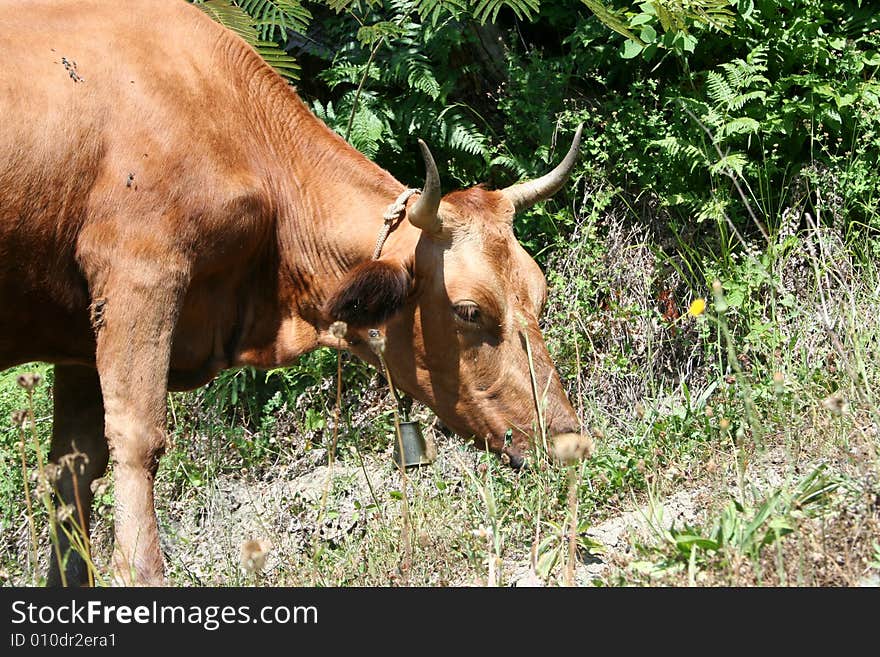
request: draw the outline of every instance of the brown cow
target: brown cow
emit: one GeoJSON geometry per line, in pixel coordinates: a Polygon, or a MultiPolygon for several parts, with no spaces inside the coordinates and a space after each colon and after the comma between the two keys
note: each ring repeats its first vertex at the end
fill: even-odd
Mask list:
{"type": "MultiPolygon", "coordinates": [[[[377,363],[366,342],[369,327],[385,332],[389,370],[400,388],[432,408],[451,429],[519,463],[537,432],[527,351],[530,347],[542,414],[549,436],[578,431],[578,421],[548,355],[537,321],[546,297],[545,277],[513,237],[513,213],[551,195],[566,181],[574,162],[581,129],[563,163],[544,177],[495,192],[478,187],[441,196],[436,166],[423,145],[427,174],[424,191],[406,200],[405,219],[394,223],[377,261],[372,257],[386,210],[406,188],[319,122],[290,87],[244,42],[183,1],[5,0],[0,5],[0,112],[0,368],[36,359],[56,364],[51,458],[55,460],[77,448],[89,458],[76,486],[67,474],[58,482],[61,500],[91,505],[90,482],[102,475],[112,457],[116,496],[114,570],[123,583],[162,583],[163,567],[153,500],[153,480],[165,442],[166,392],[202,386],[222,369],[235,366],[278,367],[321,345],[337,345],[328,328],[337,319],[348,323],[344,346],[365,360],[377,363]]],[[[84,561],[71,550],[64,568],[68,584],[86,582],[84,561]]],[[[59,565],[52,556],[48,582],[60,583],[59,565]]]]}

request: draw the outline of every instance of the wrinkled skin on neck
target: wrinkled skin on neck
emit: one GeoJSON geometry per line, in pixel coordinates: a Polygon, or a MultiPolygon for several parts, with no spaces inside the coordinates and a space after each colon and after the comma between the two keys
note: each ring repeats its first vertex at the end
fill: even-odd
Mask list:
{"type": "MultiPolygon", "coordinates": [[[[441,235],[420,234],[411,254],[400,259],[412,278],[412,289],[405,303],[385,324],[385,357],[396,385],[433,409],[445,424],[464,437],[473,436],[478,445],[509,456],[513,464],[521,463],[544,426],[547,436],[578,431],[578,422],[550,358],[537,322],[548,294],[545,279],[536,263],[517,242],[512,229],[513,209],[500,193],[475,188],[446,195],[441,207],[444,228],[441,235]],[[534,374],[539,402],[536,406],[530,371],[534,374]]],[[[353,344],[353,350],[367,360],[376,361],[365,344],[353,344]]]]}

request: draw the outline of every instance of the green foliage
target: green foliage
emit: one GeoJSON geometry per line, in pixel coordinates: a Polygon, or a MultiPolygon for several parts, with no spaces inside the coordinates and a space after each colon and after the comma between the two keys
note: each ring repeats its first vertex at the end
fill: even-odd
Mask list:
{"type": "MultiPolygon", "coordinates": [[[[442,65],[466,38],[457,19],[466,8],[464,4],[382,2],[363,8],[363,13],[349,15],[323,24],[333,39],[344,41],[345,35],[357,33],[357,41],[349,41],[335,51],[320,77],[332,93],[327,100],[313,99],[315,113],[365,154],[380,161],[403,159],[415,169],[415,136],[425,139],[439,157],[455,158],[458,167],[485,164],[489,155],[487,135],[477,126],[481,119],[470,105],[452,100],[451,94],[455,92],[457,71],[442,65]]],[[[423,172],[413,173],[420,178],[423,172]]]]}
{"type": "MultiPolygon", "coordinates": [[[[594,10],[598,18],[628,39],[621,46],[620,55],[627,60],[641,55],[647,60],[651,60],[661,48],[684,58],[689,53],[694,53],[699,42],[697,33],[710,28],[724,32],[729,32],[734,22],[735,13],[730,9],[730,0],[699,0],[695,2],[685,2],[681,0],[653,0],[638,4],[638,10],[632,9],[621,13],[629,18],[628,26],[623,25],[620,15],[611,14],[611,19],[604,17],[610,12],[607,8],[594,10]],[[638,29],[639,35],[633,34],[638,29]]],[[[594,0],[582,0],[592,8],[599,3],[594,0]]]]}
{"type": "Polygon", "coordinates": [[[312,16],[303,6],[299,0],[234,0],[244,12],[253,17],[261,39],[266,40],[273,40],[280,37],[284,38],[286,30],[301,31],[305,30],[312,16]]]}
{"type": "Polygon", "coordinates": [[[825,468],[820,466],[792,487],[780,487],[773,491],[756,507],[750,509],[737,500],[732,500],[723,509],[712,527],[706,535],[693,528],[677,529],[673,527],[665,532],[666,541],[676,549],[671,558],[651,567],[656,568],[669,568],[677,560],[693,564],[697,562],[701,564],[712,558],[721,558],[726,565],[738,555],[745,555],[756,562],[763,549],[779,541],[782,537],[795,531],[800,520],[818,512],[817,508],[826,503],[839,485],[824,473],[825,468]]]}
{"type": "MultiPolygon", "coordinates": [[[[851,240],[877,229],[874,208],[879,195],[876,180],[880,88],[874,78],[880,59],[872,34],[880,19],[862,3],[813,0],[799,3],[657,0],[635,3],[577,0],[541,4],[535,0],[414,0],[330,0],[310,3],[308,11],[298,0],[205,0],[199,6],[259,47],[271,63],[288,76],[297,75],[292,57],[265,42],[282,43],[293,31],[305,34],[313,77],[302,91],[319,117],[402,180],[419,180],[422,174],[414,138],[425,138],[446,168],[445,176],[463,185],[485,180],[498,185],[541,174],[558,159],[557,135],[583,118],[589,124],[581,175],[605,177],[625,194],[654,195],[669,212],[673,228],[690,220],[732,224],[751,232],[743,198],[726,181],[738,179],[750,202],[761,208],[770,223],[790,200],[785,193],[792,181],[821,162],[841,184],[841,211],[851,240]],[[657,53],[665,53],[649,70],[645,66],[657,53]],[[523,39],[506,28],[518,22],[523,39]]],[[[553,202],[517,218],[517,229],[531,251],[572,227],[556,217],[553,202]]]]}
{"type": "Polygon", "coordinates": [[[539,6],[538,0],[479,0],[475,5],[473,9],[475,17],[481,22],[492,22],[496,21],[500,10],[505,7],[509,7],[519,19],[528,19],[538,10],[539,6]]]}
{"type": "MultiPolygon", "coordinates": [[[[44,364],[34,363],[11,368],[0,374],[0,441],[0,525],[8,528],[19,521],[18,515],[23,505],[23,478],[20,445],[23,433],[12,421],[12,413],[28,409],[28,393],[16,382],[18,375],[29,372],[35,372],[41,375],[43,380],[34,390],[34,413],[37,431],[42,447],[44,460],[47,454],[51,427],[52,405],[49,393],[53,380],[51,367],[44,364]]],[[[36,448],[29,436],[29,429],[23,439],[28,471],[35,474],[37,466],[36,448]]],[[[42,517],[42,505],[35,501],[34,509],[42,517]]]]}
{"type": "Polygon", "coordinates": [[[296,0],[192,0],[196,5],[217,22],[234,32],[257,50],[261,57],[283,76],[292,80],[298,79],[299,67],[293,57],[283,50],[275,40],[283,38],[287,29],[304,29],[310,18],[309,12],[296,0]]]}

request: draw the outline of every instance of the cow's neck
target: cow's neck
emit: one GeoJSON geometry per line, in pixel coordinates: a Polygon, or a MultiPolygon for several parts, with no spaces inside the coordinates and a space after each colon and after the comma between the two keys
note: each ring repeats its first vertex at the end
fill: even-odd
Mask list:
{"type": "MultiPolygon", "coordinates": [[[[327,330],[332,319],[322,315],[323,306],[348,271],[357,264],[371,257],[383,222],[383,215],[405,186],[353,148],[316,118],[287,85],[277,90],[266,132],[273,155],[268,182],[276,225],[277,256],[279,260],[277,290],[274,299],[265,299],[268,308],[254,309],[255,313],[277,313],[277,335],[255,335],[245,339],[239,357],[240,363],[268,367],[283,365],[321,344],[329,344],[327,330]]],[[[419,232],[405,222],[390,235],[382,256],[397,257],[414,249],[419,232]]]]}

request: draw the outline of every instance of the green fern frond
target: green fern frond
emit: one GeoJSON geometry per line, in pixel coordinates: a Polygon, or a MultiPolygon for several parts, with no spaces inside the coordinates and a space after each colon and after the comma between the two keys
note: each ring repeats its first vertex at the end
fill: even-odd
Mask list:
{"type": "Polygon", "coordinates": [[[691,172],[698,166],[707,162],[702,151],[697,147],[674,136],[667,136],[666,138],[650,141],[646,149],[652,146],[657,146],[666,152],[670,157],[675,158],[684,159],[690,166],[691,172]]]}
{"type": "Polygon", "coordinates": [[[366,46],[371,46],[383,39],[397,37],[403,34],[405,31],[403,27],[394,21],[381,21],[376,23],[360,27],[357,33],[357,38],[359,42],[366,46]]]}
{"type": "Polygon", "coordinates": [[[423,55],[411,57],[407,63],[407,74],[406,81],[410,88],[416,89],[429,96],[432,100],[436,100],[440,95],[440,85],[435,76],[429,60],[423,55]]]}
{"type": "Polygon", "coordinates": [[[707,75],[707,91],[710,99],[714,104],[726,107],[735,94],[733,89],[724,75],[715,71],[710,71],[707,75]]]}
{"type": "Polygon", "coordinates": [[[388,65],[384,67],[382,74],[385,81],[406,85],[411,90],[416,90],[429,96],[434,101],[440,96],[441,88],[437,80],[430,60],[414,42],[403,40],[391,55],[388,65]]]}
{"type": "Polygon", "coordinates": [[[358,107],[354,115],[349,140],[352,145],[369,158],[373,158],[378,152],[385,129],[385,124],[379,116],[372,111],[370,107],[362,103],[358,107]]]}
{"type": "Polygon", "coordinates": [[[719,174],[723,174],[727,175],[734,174],[741,176],[744,168],[748,160],[743,153],[733,152],[721,157],[718,161],[711,165],[710,172],[715,175],[719,174]]]}
{"type": "Polygon", "coordinates": [[[487,152],[486,145],[486,138],[474,125],[459,117],[454,117],[447,126],[447,143],[450,149],[478,156],[486,156],[487,152]]]}
{"type": "Polygon", "coordinates": [[[698,224],[708,220],[716,222],[724,221],[725,217],[729,212],[729,207],[730,203],[729,198],[724,198],[718,194],[713,194],[709,200],[697,203],[697,213],[695,219],[698,224]]]}
{"type": "Polygon", "coordinates": [[[351,10],[356,5],[358,9],[367,8],[371,8],[376,5],[381,4],[381,0],[325,0],[325,3],[337,14],[342,12],[351,10]]]}
{"type": "Polygon", "coordinates": [[[750,65],[754,66],[757,70],[766,71],[767,55],[769,49],[766,44],[762,44],[750,52],[747,56],[746,60],[750,65]]]}
{"type": "Polygon", "coordinates": [[[252,18],[239,7],[233,4],[228,0],[195,0],[194,4],[214,20],[241,37],[251,45],[258,40],[252,18]]]}
{"type": "MultiPolygon", "coordinates": [[[[344,83],[356,85],[359,84],[364,75],[364,65],[348,63],[340,63],[327,69],[319,74],[319,77],[332,88],[344,83]]],[[[381,80],[381,71],[376,67],[371,66],[367,73],[367,80],[381,80]]]]}
{"type": "Polygon", "coordinates": [[[197,0],[194,4],[214,20],[239,36],[255,49],[265,61],[269,64],[281,75],[290,80],[297,80],[300,68],[294,58],[286,52],[276,43],[263,40],[259,29],[256,25],[254,18],[239,6],[230,0],[197,0]]]}
{"type": "Polygon", "coordinates": [[[454,105],[437,114],[436,106],[431,106],[412,98],[408,98],[396,108],[398,116],[403,119],[401,123],[409,134],[419,135],[429,143],[444,148],[448,151],[455,151],[483,158],[488,162],[489,156],[488,139],[473,122],[473,121],[459,109],[463,106],[454,105]]]}
{"type": "Polygon", "coordinates": [[[740,89],[759,83],[763,83],[769,85],[769,80],[760,73],[766,71],[766,66],[751,64],[741,59],[736,60],[722,64],[721,67],[726,73],[726,78],[733,88],[740,89]]]}
{"type": "Polygon", "coordinates": [[[501,154],[492,158],[489,162],[490,166],[499,166],[504,168],[513,173],[513,177],[518,180],[527,177],[531,172],[517,160],[509,155],[505,154],[501,154]]]}
{"type": "Polygon", "coordinates": [[[253,46],[262,59],[265,61],[283,77],[293,81],[298,80],[301,68],[294,58],[273,42],[257,41],[253,46]]]}
{"type": "Polygon", "coordinates": [[[766,92],[759,90],[757,90],[737,95],[729,100],[727,106],[729,110],[737,110],[741,109],[749,102],[755,100],[766,100],[766,92]]]}
{"type": "Polygon", "coordinates": [[[474,17],[481,23],[491,22],[495,22],[501,9],[506,7],[512,10],[519,20],[525,20],[529,19],[539,11],[540,4],[539,0],[478,0],[473,10],[474,17]]]}
{"type": "Polygon", "coordinates": [[[728,33],[735,22],[736,14],[730,7],[731,3],[727,0],[700,0],[697,2],[689,3],[689,8],[694,18],[707,25],[715,28],[723,32],[728,33]]]}
{"type": "Polygon", "coordinates": [[[694,23],[714,28],[729,34],[735,22],[736,13],[729,8],[730,0],[692,0],[685,2],[681,0],[651,0],[646,3],[657,17],[664,32],[679,32],[688,33],[690,25],[694,23]]]}
{"type": "Polygon", "coordinates": [[[436,26],[443,17],[447,15],[453,18],[457,18],[469,9],[470,3],[466,0],[420,0],[416,5],[415,10],[423,20],[427,19],[431,24],[436,26]]]}
{"type": "Polygon", "coordinates": [[[740,117],[732,120],[727,123],[722,127],[720,137],[722,138],[737,134],[757,134],[760,129],[760,123],[754,119],[747,117],[740,117]]]}
{"type": "Polygon", "coordinates": [[[659,147],[672,157],[678,157],[682,150],[682,142],[676,137],[670,135],[660,139],[650,141],[646,146],[646,150],[653,146],[659,147]]]}
{"type": "Polygon", "coordinates": [[[641,38],[629,29],[628,25],[620,15],[619,12],[615,12],[604,3],[599,0],[581,0],[582,3],[588,7],[598,20],[611,29],[616,32],[640,45],[645,45],[641,38]]]}
{"type": "Polygon", "coordinates": [[[336,123],[337,116],[334,109],[332,101],[328,101],[326,105],[322,104],[320,100],[314,99],[312,102],[312,110],[314,114],[329,126],[331,126],[336,123]]]}
{"type": "Polygon", "coordinates": [[[715,129],[721,127],[726,119],[715,107],[709,107],[700,117],[700,119],[707,127],[715,129]]]}
{"type": "Polygon", "coordinates": [[[283,38],[288,30],[304,32],[312,18],[310,12],[301,4],[300,0],[235,0],[236,4],[240,6],[246,13],[253,17],[262,40],[273,40],[277,38],[283,38]]]}
{"type": "Polygon", "coordinates": [[[724,72],[724,76],[730,86],[735,89],[739,89],[744,87],[746,83],[749,74],[748,67],[745,66],[745,62],[741,59],[736,59],[730,62],[723,63],[719,66],[724,72]]]}

